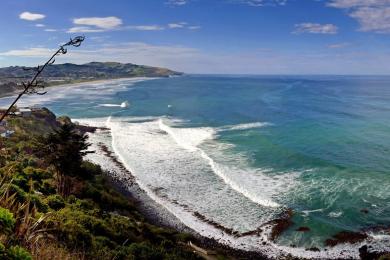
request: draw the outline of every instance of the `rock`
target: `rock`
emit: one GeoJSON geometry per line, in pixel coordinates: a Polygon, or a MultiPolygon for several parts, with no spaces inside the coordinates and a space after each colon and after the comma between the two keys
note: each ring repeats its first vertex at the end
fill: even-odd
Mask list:
{"type": "Polygon", "coordinates": [[[334,247],[335,246],[339,244],[350,243],[350,244],[354,244],[362,241],[369,237],[368,236],[368,235],[364,233],[355,232],[347,231],[343,231],[339,233],[335,235],[334,235],[332,239],[327,239],[325,242],[326,246],[334,247]]]}
{"type": "Polygon", "coordinates": [[[379,259],[382,254],[377,252],[369,252],[368,249],[367,245],[365,245],[359,248],[359,255],[362,260],[374,260],[379,259]]]}
{"type": "Polygon", "coordinates": [[[310,230],[310,228],[309,227],[301,226],[303,227],[299,227],[299,228],[295,230],[298,232],[309,232],[310,230]]]}
{"type": "Polygon", "coordinates": [[[306,251],[318,252],[322,251],[318,248],[316,247],[310,247],[312,248],[307,248],[306,251]]]}
{"type": "Polygon", "coordinates": [[[288,209],[282,213],[279,217],[280,218],[271,221],[267,224],[271,224],[273,225],[270,236],[270,240],[274,241],[276,239],[287,229],[294,224],[293,223],[291,219],[292,219],[293,215],[294,214],[292,209],[288,209]]]}

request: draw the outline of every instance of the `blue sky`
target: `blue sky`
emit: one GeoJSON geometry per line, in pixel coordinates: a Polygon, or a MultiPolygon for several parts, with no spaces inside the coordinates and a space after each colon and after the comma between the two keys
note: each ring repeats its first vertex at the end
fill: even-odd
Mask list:
{"type": "Polygon", "coordinates": [[[110,0],[71,0],[1,0],[0,5],[0,66],[21,65],[35,65],[43,62],[58,45],[73,36],[86,35],[86,40],[82,47],[69,50],[68,54],[57,58],[58,63],[70,62],[79,63],[94,61],[109,61],[128,62],[156,66],[162,66],[189,73],[260,74],[390,74],[390,0],[110,0]]]}

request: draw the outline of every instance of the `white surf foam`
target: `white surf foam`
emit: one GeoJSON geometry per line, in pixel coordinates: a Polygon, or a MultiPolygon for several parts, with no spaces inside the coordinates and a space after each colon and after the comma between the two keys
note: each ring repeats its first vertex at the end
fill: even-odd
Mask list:
{"type": "Polygon", "coordinates": [[[129,107],[129,103],[128,101],[124,101],[126,102],[122,102],[121,104],[100,104],[97,106],[102,107],[116,107],[125,108],[129,107]]]}
{"type": "MultiPolygon", "coordinates": [[[[98,82],[88,82],[58,86],[47,88],[47,94],[43,95],[28,95],[23,97],[18,103],[21,106],[43,105],[52,103],[57,100],[67,99],[72,101],[76,100],[80,100],[80,102],[86,102],[98,100],[109,100],[111,96],[120,91],[127,90],[133,85],[138,82],[155,79],[156,78],[145,78],[142,77],[138,78],[133,78],[110,80],[98,82]]],[[[6,106],[10,104],[15,97],[13,96],[0,98],[0,106],[6,106]]]]}
{"type": "MultiPolygon", "coordinates": [[[[288,254],[298,257],[316,259],[341,258],[339,257],[354,259],[359,257],[358,248],[363,244],[349,245],[339,245],[333,248],[329,248],[325,251],[315,252],[308,251],[304,248],[294,248],[286,246],[282,246],[269,241],[265,231],[260,238],[253,236],[237,238],[227,234],[198,219],[190,212],[183,209],[159,196],[154,192],[150,183],[144,181],[149,179],[160,185],[163,179],[167,177],[166,175],[159,179],[155,173],[150,171],[140,172],[137,165],[133,168],[134,164],[140,157],[135,158],[131,163],[128,159],[131,157],[126,156],[126,151],[138,150],[140,144],[146,145],[147,150],[141,149],[136,155],[142,155],[146,161],[141,161],[140,164],[148,162],[154,166],[157,159],[152,153],[153,150],[163,150],[158,156],[167,152],[172,152],[171,157],[180,156],[180,154],[176,154],[172,146],[165,150],[163,145],[170,145],[166,137],[162,143],[162,135],[152,130],[156,127],[159,128],[158,119],[150,117],[138,119],[140,118],[125,119],[121,122],[114,122],[110,119],[106,121],[107,118],[88,119],[90,120],[77,119],[78,121],[92,125],[99,126],[105,122],[107,126],[111,127],[112,139],[112,146],[115,152],[126,167],[128,169],[137,175],[137,182],[143,190],[145,190],[148,196],[167,209],[186,225],[190,227],[203,236],[216,238],[219,242],[237,248],[248,250],[260,251],[271,257],[277,259],[288,254]],[[149,143],[144,141],[151,141],[156,138],[158,143],[149,143]],[[144,139],[144,135],[148,135],[152,138],[144,139]],[[263,241],[268,241],[266,245],[261,245],[263,241]],[[128,150],[123,149],[128,146],[130,146],[128,150]],[[125,125],[130,123],[131,127],[125,125]]],[[[385,245],[389,245],[389,237],[385,236],[372,234],[369,241],[365,241],[375,249],[389,249],[385,245]]],[[[241,203],[232,204],[236,210],[228,210],[230,214],[235,214],[237,210],[242,216],[239,221],[244,221],[245,218],[253,213],[240,209],[241,203]]],[[[209,129],[201,129],[209,134],[198,134],[198,139],[205,141],[210,137],[209,129]]],[[[212,207],[217,207],[220,215],[220,210],[227,206],[218,201],[216,205],[209,205],[205,200],[206,205],[212,207]]],[[[202,142],[193,140],[186,143],[186,145],[195,144],[199,144],[202,142]]],[[[192,192],[198,188],[197,186],[190,187],[189,187],[192,192]]],[[[183,185],[190,185],[182,178],[183,185]]],[[[181,164],[181,168],[173,169],[174,170],[188,167],[181,164]]],[[[203,181],[195,179],[194,183],[203,181]]],[[[212,186],[212,191],[216,188],[212,186]]],[[[170,130],[174,132],[175,128],[170,130]]],[[[178,157],[179,163],[182,163],[178,157]]],[[[155,170],[159,170],[158,166],[155,170]]]]}
{"type": "Polygon", "coordinates": [[[218,131],[230,131],[245,130],[257,128],[261,128],[263,127],[272,125],[272,124],[265,122],[255,122],[253,123],[247,123],[243,124],[231,125],[220,127],[219,126],[218,131]]]}
{"type": "Polygon", "coordinates": [[[208,139],[212,139],[216,132],[211,128],[206,127],[198,128],[176,128],[174,129],[169,126],[163,123],[163,119],[158,119],[159,128],[167,133],[175,140],[177,144],[186,149],[192,151],[196,151],[198,150],[197,146],[204,142],[204,141],[208,139]]]}
{"type": "MultiPolygon", "coordinates": [[[[218,163],[212,158],[202,149],[198,147],[203,142],[214,137],[217,132],[212,128],[205,127],[199,128],[174,128],[164,123],[163,119],[158,119],[160,129],[168,133],[178,145],[192,152],[198,152],[207,161],[214,173],[222,179],[226,184],[252,201],[260,205],[267,207],[280,207],[281,205],[273,200],[271,196],[277,195],[286,190],[294,183],[294,174],[289,174],[281,176],[269,177],[264,174],[264,170],[258,169],[244,169],[232,166],[228,166],[218,163]]],[[[249,124],[225,127],[225,129],[248,129],[248,127],[260,127],[259,123],[249,124]]]]}

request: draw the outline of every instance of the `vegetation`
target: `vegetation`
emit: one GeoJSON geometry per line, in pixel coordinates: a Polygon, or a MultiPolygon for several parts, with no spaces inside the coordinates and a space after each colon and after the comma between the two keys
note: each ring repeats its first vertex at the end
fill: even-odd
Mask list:
{"type": "MultiPolygon", "coordinates": [[[[114,62],[92,62],[83,65],[79,65],[68,63],[48,66],[42,74],[42,75],[46,80],[46,85],[53,85],[95,80],[110,79],[136,77],[167,77],[175,75],[181,75],[182,73],[163,68],[138,65],[129,63],[125,64],[114,62]]],[[[30,80],[33,75],[34,71],[28,68],[17,66],[0,68],[0,95],[5,95],[15,92],[20,86],[21,82],[30,80]]]]}
{"type": "Polygon", "coordinates": [[[86,136],[67,120],[58,121],[50,111],[45,109],[33,112],[30,118],[16,118],[8,119],[8,125],[17,131],[11,138],[1,138],[0,157],[0,259],[198,259],[198,257],[186,248],[185,243],[189,236],[181,234],[175,231],[155,226],[147,222],[136,209],[134,203],[120,194],[112,187],[99,166],[83,160],[88,145],[86,136]]]}

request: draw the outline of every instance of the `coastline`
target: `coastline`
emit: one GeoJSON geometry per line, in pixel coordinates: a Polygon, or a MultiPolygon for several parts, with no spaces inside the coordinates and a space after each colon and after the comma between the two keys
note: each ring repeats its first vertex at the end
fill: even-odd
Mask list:
{"type": "Polygon", "coordinates": [[[110,130],[98,125],[95,132],[89,132],[91,148],[95,153],[88,156],[86,159],[101,166],[108,174],[107,179],[117,191],[121,193],[134,202],[138,210],[143,216],[147,220],[153,224],[163,227],[173,229],[182,233],[190,234],[194,239],[192,242],[204,249],[211,252],[218,252],[226,256],[242,259],[272,259],[260,252],[254,251],[248,251],[236,248],[220,243],[216,239],[203,236],[180,221],[174,214],[154,200],[137,183],[136,178],[123,164],[113,151],[103,143],[95,139],[98,135],[103,136],[110,136],[110,130]]]}
{"type": "MultiPolygon", "coordinates": [[[[112,78],[102,79],[82,80],[76,82],[72,82],[55,84],[51,84],[47,86],[45,86],[45,89],[51,89],[55,87],[58,88],[77,87],[81,85],[90,84],[101,84],[125,80],[136,80],[134,81],[141,80],[156,79],[156,77],[127,77],[123,78],[112,78]]],[[[4,98],[9,97],[16,95],[20,93],[20,91],[16,91],[8,93],[0,94],[0,98],[4,98]]]]}
{"type": "MultiPolygon", "coordinates": [[[[258,245],[258,250],[252,249],[247,250],[234,247],[235,245],[211,236],[205,236],[190,227],[183,222],[172,212],[157,201],[145,190],[137,183],[136,178],[125,165],[114,151],[110,144],[105,144],[98,139],[104,136],[111,139],[111,129],[105,128],[105,124],[102,120],[95,124],[87,119],[83,123],[83,119],[74,119],[81,122],[81,125],[96,126],[96,132],[90,133],[89,141],[92,143],[92,150],[96,151],[93,156],[86,159],[99,165],[109,173],[107,177],[112,186],[129,199],[135,202],[137,208],[147,220],[156,225],[176,230],[180,232],[191,234],[194,238],[193,242],[205,250],[216,251],[222,254],[242,259],[346,259],[359,259],[359,255],[372,255],[372,253],[367,253],[367,247],[363,243],[361,248],[366,251],[355,251],[355,253],[346,255],[344,250],[349,244],[341,244],[321,251],[317,248],[302,248],[301,252],[297,255],[278,246],[268,252],[267,248],[273,247],[272,245],[264,241],[258,245]],[[279,251],[276,255],[274,250],[279,251]]],[[[281,232],[288,227],[288,224],[293,213],[289,211],[286,216],[281,216],[270,223],[266,223],[263,225],[274,225],[275,229],[270,229],[272,236],[279,235],[272,232],[281,232]]],[[[204,217],[196,212],[192,212],[195,218],[214,229],[221,231],[229,236],[230,231],[223,226],[204,217]]],[[[258,229],[241,234],[237,233],[231,234],[231,238],[239,238],[247,236],[251,236],[261,238],[261,234],[263,226],[258,229]]],[[[345,241],[347,243],[350,239],[348,236],[345,241]]],[[[360,240],[356,242],[360,245],[360,240]]],[[[346,234],[352,235],[352,239],[354,234],[346,234]]]]}
{"type": "MultiPolygon", "coordinates": [[[[122,163],[119,155],[115,153],[113,149],[98,142],[93,141],[97,153],[101,158],[101,160],[91,160],[97,164],[102,165],[101,161],[110,161],[110,163],[105,169],[111,173],[107,177],[115,188],[130,199],[135,201],[139,210],[146,219],[155,224],[191,234],[197,239],[195,243],[205,248],[212,250],[222,250],[230,255],[246,259],[270,259],[271,253],[268,258],[258,251],[245,251],[240,249],[234,248],[234,245],[229,245],[218,243],[218,238],[209,238],[200,234],[183,223],[178,217],[162,204],[154,200],[152,196],[139,185],[137,184],[135,176],[125,167],[126,163],[122,163]]],[[[194,216],[199,220],[211,228],[217,229],[234,237],[240,236],[244,234],[237,234],[232,232],[216,222],[212,221],[199,214],[194,216]]],[[[146,80],[154,78],[123,78],[119,79],[91,81],[87,83],[75,83],[59,85],[56,86],[69,88],[87,84],[103,84],[106,82],[115,82],[125,80],[146,80]]],[[[110,135],[110,129],[105,129],[101,127],[96,134],[105,134],[110,135]]],[[[304,257],[293,259],[319,259],[318,254],[312,253],[318,257],[311,257],[307,255],[304,257]]],[[[276,259],[290,259],[287,251],[281,250],[284,253],[282,258],[276,259]]],[[[319,258],[322,259],[335,259],[328,254],[329,258],[319,258]]],[[[257,230],[252,230],[249,235],[253,235],[257,230]]],[[[314,251],[318,248],[308,248],[307,250],[314,251]]],[[[259,251],[265,246],[259,244],[259,251]]],[[[81,121],[81,127],[84,125],[81,121]]],[[[354,259],[357,257],[354,253],[354,259]]],[[[339,257],[343,257],[342,253],[339,257]]],[[[191,212],[195,214],[198,212],[191,212]]],[[[306,249],[302,248],[303,251],[306,249]]]]}

